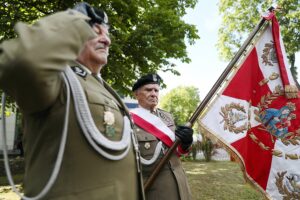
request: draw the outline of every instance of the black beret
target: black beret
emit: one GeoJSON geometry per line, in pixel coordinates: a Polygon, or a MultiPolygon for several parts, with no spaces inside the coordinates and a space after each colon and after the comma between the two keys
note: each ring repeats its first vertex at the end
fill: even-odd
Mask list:
{"type": "Polygon", "coordinates": [[[74,8],[73,9],[78,11],[91,18],[90,22],[89,20],[90,25],[94,25],[95,23],[102,24],[108,24],[108,18],[106,14],[103,10],[93,7],[87,3],[85,2],[81,2],[77,4],[76,4],[74,8]]]}
{"type": "Polygon", "coordinates": [[[144,76],[143,76],[135,82],[132,88],[132,91],[134,91],[143,86],[143,85],[150,84],[156,84],[160,85],[161,80],[162,80],[160,76],[157,74],[148,74],[144,76]]]}

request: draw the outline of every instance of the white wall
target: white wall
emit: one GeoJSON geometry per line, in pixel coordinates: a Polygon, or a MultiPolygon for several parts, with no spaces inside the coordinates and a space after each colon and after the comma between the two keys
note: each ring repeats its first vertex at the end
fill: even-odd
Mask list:
{"type": "MultiPolygon", "coordinates": [[[[15,137],[15,130],[16,118],[16,114],[11,112],[8,117],[7,115],[6,118],[6,130],[7,144],[8,150],[13,150],[15,137]]],[[[0,150],[3,150],[3,142],[1,137],[0,140],[0,150]]],[[[2,119],[0,119],[0,131],[2,131],[2,119]]]]}

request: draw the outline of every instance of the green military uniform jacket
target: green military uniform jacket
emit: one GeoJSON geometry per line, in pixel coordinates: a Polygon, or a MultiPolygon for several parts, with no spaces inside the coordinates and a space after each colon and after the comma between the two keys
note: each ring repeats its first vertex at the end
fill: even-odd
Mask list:
{"type": "MultiPolygon", "coordinates": [[[[19,22],[15,28],[19,35],[17,39],[10,40],[2,43],[0,47],[0,87],[15,99],[24,116],[24,139],[25,163],[24,192],[26,196],[34,196],[42,190],[51,175],[57,156],[61,139],[66,109],[66,86],[62,78],[62,72],[70,62],[75,60],[84,42],[96,35],[85,21],[87,17],[75,11],[69,10],[46,17],[31,26],[19,22]]],[[[143,194],[138,172],[138,166],[133,144],[125,158],[116,161],[110,160],[98,154],[89,144],[83,134],[76,117],[74,107],[73,98],[71,98],[67,139],[61,167],[56,181],[48,193],[43,199],[60,200],[100,200],[126,200],[143,199],[138,195],[143,194]]],[[[103,135],[114,142],[121,139],[123,128],[123,116],[128,114],[124,106],[118,97],[106,83],[102,84],[94,77],[85,71],[81,66],[77,66],[82,68],[84,76],[78,74],[78,78],[85,94],[95,124],[103,135]],[[103,113],[108,110],[113,113],[115,120],[113,136],[107,136],[103,113]]],[[[121,153],[105,150],[109,153],[116,154],[121,153]]]]}
{"type": "MultiPolygon", "coordinates": [[[[163,167],[150,188],[145,192],[146,198],[148,200],[192,200],[191,193],[189,186],[187,178],[179,158],[176,154],[176,151],[171,156],[169,162],[163,167]]],[[[153,157],[155,150],[156,146],[159,141],[156,137],[142,129],[140,126],[135,125],[135,130],[138,139],[141,155],[144,159],[149,160],[153,157]]],[[[155,114],[174,132],[176,127],[173,119],[170,113],[167,112],[160,109],[157,109],[155,114]]],[[[157,160],[153,164],[149,165],[143,165],[142,168],[144,183],[152,173],[155,167],[160,160],[163,155],[162,151],[157,160]]],[[[164,147],[166,150],[167,148],[165,145],[164,147]]]]}

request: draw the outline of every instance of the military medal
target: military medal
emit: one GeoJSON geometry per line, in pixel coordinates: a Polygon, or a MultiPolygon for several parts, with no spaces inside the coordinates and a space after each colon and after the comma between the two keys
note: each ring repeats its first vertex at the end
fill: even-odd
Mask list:
{"type": "Polygon", "coordinates": [[[148,148],[149,150],[151,146],[149,142],[146,142],[144,146],[144,148],[148,150],[148,148]]]}
{"type": "Polygon", "coordinates": [[[109,111],[105,111],[104,114],[104,123],[106,127],[106,135],[109,137],[113,137],[115,134],[115,126],[114,128],[115,119],[114,115],[111,111],[107,110],[109,111]]]}

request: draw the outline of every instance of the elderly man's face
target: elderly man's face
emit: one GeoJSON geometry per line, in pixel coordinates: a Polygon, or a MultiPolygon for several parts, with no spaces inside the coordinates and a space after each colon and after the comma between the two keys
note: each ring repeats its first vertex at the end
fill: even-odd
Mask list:
{"type": "Polygon", "coordinates": [[[146,109],[153,111],[157,105],[158,103],[159,90],[160,88],[158,84],[147,84],[137,89],[134,93],[135,97],[138,101],[139,105],[146,109]]]}
{"type": "Polygon", "coordinates": [[[108,28],[107,26],[103,25],[95,24],[93,27],[94,31],[98,34],[97,35],[94,39],[89,40],[85,43],[83,48],[77,60],[83,64],[90,68],[94,68],[101,67],[106,64],[107,64],[107,59],[109,52],[109,47],[111,43],[111,41],[109,37],[108,28]]]}

